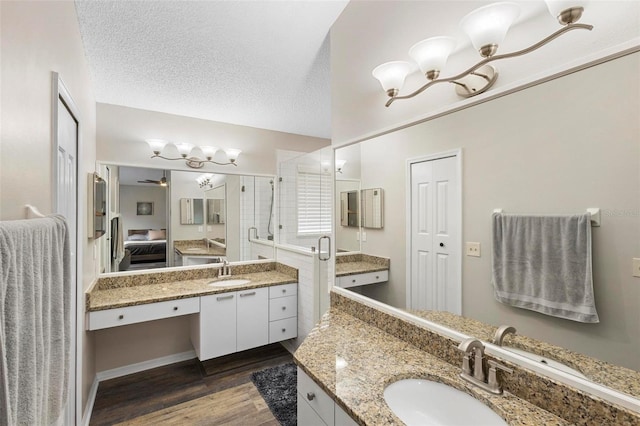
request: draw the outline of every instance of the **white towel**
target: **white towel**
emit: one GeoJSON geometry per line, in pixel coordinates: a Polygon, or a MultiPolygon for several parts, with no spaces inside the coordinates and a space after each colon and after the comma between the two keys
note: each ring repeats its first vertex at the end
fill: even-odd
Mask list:
{"type": "Polygon", "coordinates": [[[493,241],[492,280],[496,299],[503,303],[553,316],[586,323],[595,323],[600,322],[595,307],[592,276],[591,235],[590,214],[559,216],[530,216],[493,213],[493,241]]]}
{"type": "Polygon", "coordinates": [[[65,409],[68,395],[69,352],[70,342],[70,308],[71,280],[69,235],[66,222],[62,216],[51,216],[46,218],[0,222],[0,425],[51,425],[59,421],[65,409]]]}

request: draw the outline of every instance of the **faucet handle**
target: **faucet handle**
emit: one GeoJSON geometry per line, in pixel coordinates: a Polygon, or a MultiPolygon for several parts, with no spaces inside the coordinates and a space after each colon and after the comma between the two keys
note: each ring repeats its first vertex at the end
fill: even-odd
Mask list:
{"type": "Polygon", "coordinates": [[[487,362],[491,368],[499,369],[508,373],[513,373],[513,371],[512,369],[507,367],[504,365],[497,362],[493,360],[488,360],[487,362]]]}
{"type": "Polygon", "coordinates": [[[489,370],[488,378],[487,382],[488,386],[492,392],[502,393],[502,388],[501,383],[498,382],[497,375],[497,369],[499,369],[510,374],[513,373],[513,370],[497,362],[492,360],[488,360],[489,370]]]}

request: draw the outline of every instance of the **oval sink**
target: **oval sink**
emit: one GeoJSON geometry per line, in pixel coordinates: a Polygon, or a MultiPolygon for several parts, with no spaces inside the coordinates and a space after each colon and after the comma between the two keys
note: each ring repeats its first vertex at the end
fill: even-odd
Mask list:
{"type": "Polygon", "coordinates": [[[517,354],[523,356],[532,360],[557,369],[562,371],[579,377],[587,380],[587,377],[579,371],[562,363],[549,358],[526,351],[521,349],[510,347],[503,346],[503,348],[509,351],[517,354]]]}
{"type": "Polygon", "coordinates": [[[247,279],[232,279],[228,280],[225,280],[213,281],[208,284],[210,286],[217,287],[221,287],[238,286],[245,285],[251,282],[251,280],[247,279]]]}
{"type": "Polygon", "coordinates": [[[466,393],[444,384],[428,380],[412,379],[406,379],[391,384],[384,389],[384,399],[393,412],[408,426],[437,425],[508,425],[505,421],[489,407],[466,393]]]}

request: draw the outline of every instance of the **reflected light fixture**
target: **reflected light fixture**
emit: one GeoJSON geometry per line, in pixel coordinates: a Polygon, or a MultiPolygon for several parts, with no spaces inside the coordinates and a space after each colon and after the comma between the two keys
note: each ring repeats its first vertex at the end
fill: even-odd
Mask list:
{"type": "Polygon", "coordinates": [[[335,169],[336,173],[342,173],[342,170],[345,164],[346,164],[346,160],[335,160],[335,169]]]}
{"type": "Polygon", "coordinates": [[[412,98],[435,84],[448,82],[455,85],[457,94],[462,97],[468,98],[484,92],[494,84],[498,76],[498,72],[490,63],[498,60],[511,58],[531,53],[567,32],[577,29],[593,30],[593,25],[576,23],[581,17],[584,9],[582,0],[545,0],[550,13],[562,25],[560,29],[538,42],[524,49],[504,54],[496,54],[509,29],[520,13],[518,4],[511,2],[503,2],[486,5],[475,10],[463,17],[460,23],[461,28],[469,37],[474,47],[483,59],[463,72],[451,77],[440,78],[440,74],[456,44],[455,39],[448,37],[433,37],[416,43],[408,52],[414,62],[400,61],[387,62],[375,68],[372,73],[390,98],[385,106],[390,106],[395,100],[412,98]],[[416,65],[429,81],[411,94],[398,96],[407,76],[416,70],[416,65]]]}
{"type": "Polygon", "coordinates": [[[238,149],[229,148],[224,150],[229,162],[222,162],[214,161],[213,158],[218,149],[210,146],[201,146],[197,147],[188,143],[179,143],[173,144],[164,140],[158,139],[147,139],[146,141],[153,153],[152,158],[161,158],[167,160],[183,160],[188,167],[196,169],[202,168],[207,163],[222,165],[230,165],[237,166],[237,160],[239,155],[242,151],[238,149]],[[167,157],[160,155],[162,151],[168,145],[174,145],[181,157],[173,158],[167,157]],[[204,155],[204,159],[191,155],[194,148],[199,148],[204,155]]]}
{"type": "Polygon", "coordinates": [[[214,174],[203,174],[196,178],[196,180],[200,188],[204,188],[211,184],[214,176],[214,174]]]}

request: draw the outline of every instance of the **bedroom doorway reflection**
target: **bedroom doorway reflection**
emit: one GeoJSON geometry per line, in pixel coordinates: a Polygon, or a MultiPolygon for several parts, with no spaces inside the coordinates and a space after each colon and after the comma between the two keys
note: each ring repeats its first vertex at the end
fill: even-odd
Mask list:
{"type": "Polygon", "coordinates": [[[112,183],[111,236],[111,272],[143,270],[169,267],[168,245],[167,243],[170,226],[169,202],[171,198],[171,172],[159,169],[108,166],[110,170],[110,179],[112,183]]]}

